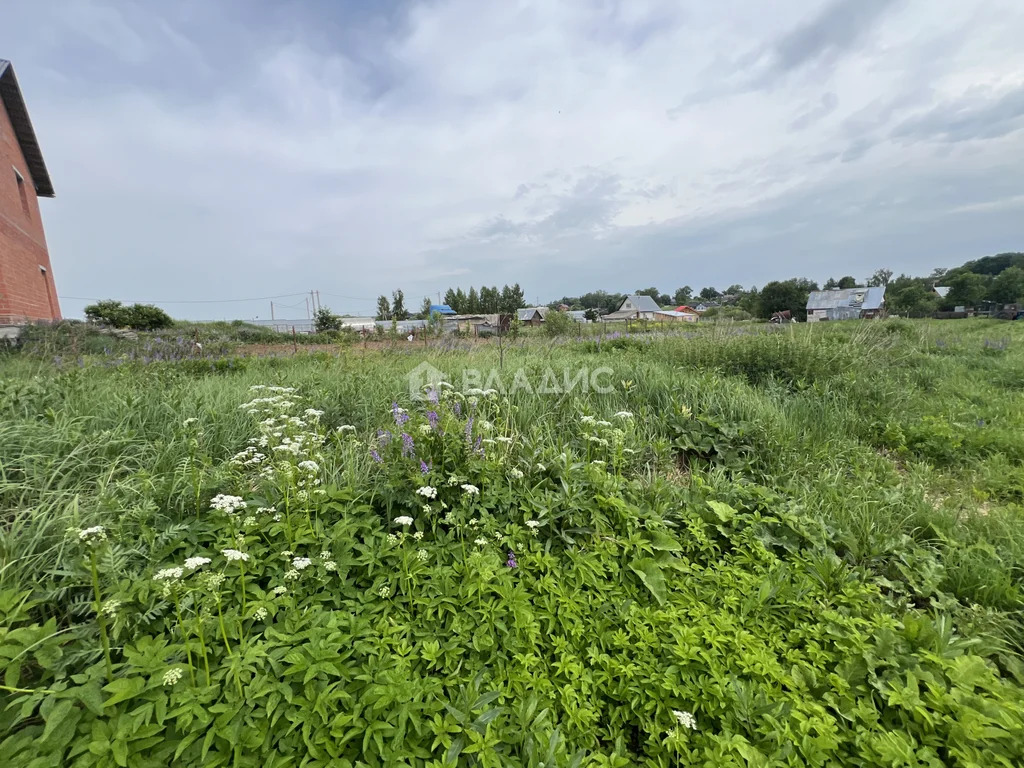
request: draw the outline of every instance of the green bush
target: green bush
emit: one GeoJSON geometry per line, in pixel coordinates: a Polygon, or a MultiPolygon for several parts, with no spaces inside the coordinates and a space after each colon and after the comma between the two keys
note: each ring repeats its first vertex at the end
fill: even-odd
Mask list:
{"type": "Polygon", "coordinates": [[[152,331],[171,327],[174,323],[170,316],[160,308],[151,305],[137,304],[126,306],[119,301],[108,300],[84,307],[84,313],[90,321],[118,328],[130,328],[135,330],[152,331]]]}

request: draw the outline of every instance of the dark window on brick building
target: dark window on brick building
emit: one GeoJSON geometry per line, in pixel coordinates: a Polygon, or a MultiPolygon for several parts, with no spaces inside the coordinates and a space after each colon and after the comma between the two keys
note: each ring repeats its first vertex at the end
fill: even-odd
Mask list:
{"type": "Polygon", "coordinates": [[[28,196],[24,179],[20,172],[15,167],[14,172],[23,210],[25,216],[31,218],[30,208],[28,200],[28,196]]]}

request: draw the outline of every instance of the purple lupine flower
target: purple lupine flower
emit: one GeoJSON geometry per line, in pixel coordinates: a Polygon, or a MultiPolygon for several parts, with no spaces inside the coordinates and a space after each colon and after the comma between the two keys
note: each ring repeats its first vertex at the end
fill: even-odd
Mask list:
{"type": "Polygon", "coordinates": [[[421,460],[420,465],[421,473],[425,475],[429,473],[430,468],[425,461],[421,460]]]}
{"type": "Polygon", "coordinates": [[[396,425],[397,426],[402,426],[409,420],[409,416],[400,409],[398,403],[393,401],[392,412],[396,425]]]}
{"type": "Polygon", "coordinates": [[[474,451],[483,457],[484,451],[482,445],[482,436],[478,436],[474,445],[474,451]]]}
{"type": "Polygon", "coordinates": [[[456,416],[461,416],[461,405],[459,401],[454,401],[452,406],[453,412],[456,416]]]}
{"type": "Polygon", "coordinates": [[[468,444],[472,441],[472,432],[474,421],[473,417],[470,417],[466,423],[465,432],[465,438],[468,444]]]}
{"type": "Polygon", "coordinates": [[[439,419],[438,415],[436,411],[430,410],[432,411],[428,411],[427,416],[429,422],[432,429],[437,429],[439,419]]]}
{"type": "Polygon", "coordinates": [[[510,549],[508,553],[508,558],[506,564],[507,567],[513,569],[519,567],[516,560],[515,553],[510,549]]]}
{"type": "Polygon", "coordinates": [[[377,437],[381,444],[383,446],[387,445],[390,441],[392,437],[392,433],[387,430],[379,429],[377,432],[377,437]]]}
{"type": "Polygon", "coordinates": [[[376,463],[383,463],[383,460],[380,455],[375,449],[371,449],[370,454],[373,459],[376,463]]]}
{"type": "Polygon", "coordinates": [[[403,432],[401,435],[401,439],[403,444],[402,449],[402,457],[408,457],[413,456],[415,448],[413,438],[408,434],[403,432]]]}
{"type": "Polygon", "coordinates": [[[436,405],[439,401],[439,393],[437,388],[433,388],[428,389],[427,394],[428,401],[436,405]]]}

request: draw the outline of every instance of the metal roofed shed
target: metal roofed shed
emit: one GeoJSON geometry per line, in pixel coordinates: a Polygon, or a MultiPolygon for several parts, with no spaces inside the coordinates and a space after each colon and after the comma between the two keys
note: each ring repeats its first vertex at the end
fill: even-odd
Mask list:
{"type": "Polygon", "coordinates": [[[816,322],[824,320],[838,320],[880,317],[884,312],[885,286],[873,286],[811,292],[806,305],[808,322],[816,322]]]}
{"type": "Polygon", "coordinates": [[[54,198],[55,193],[33,127],[12,65],[8,60],[0,59],[0,98],[12,125],[25,162],[28,167],[37,196],[54,198]]]}
{"type": "Polygon", "coordinates": [[[444,316],[451,315],[455,315],[456,313],[448,304],[431,304],[429,312],[432,316],[435,312],[444,316]]]}

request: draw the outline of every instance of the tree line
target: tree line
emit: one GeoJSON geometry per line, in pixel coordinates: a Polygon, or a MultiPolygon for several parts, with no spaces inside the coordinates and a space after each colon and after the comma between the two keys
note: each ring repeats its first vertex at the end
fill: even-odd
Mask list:
{"type": "MultiPolygon", "coordinates": [[[[511,314],[525,306],[524,292],[518,283],[511,286],[506,284],[499,290],[497,286],[476,288],[471,286],[468,293],[461,288],[449,288],[445,293],[443,302],[458,314],[511,314]]],[[[419,310],[415,315],[406,308],[404,293],[400,288],[392,292],[390,301],[386,295],[380,295],[377,300],[376,320],[405,320],[415,317],[419,319],[429,319],[432,302],[430,297],[424,297],[419,310]]]]}

